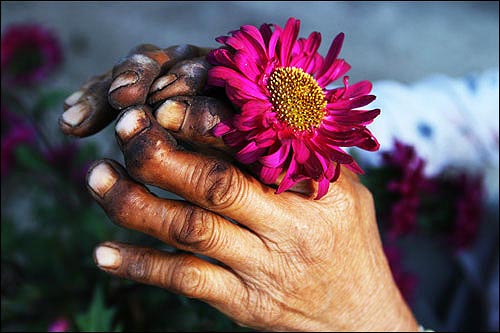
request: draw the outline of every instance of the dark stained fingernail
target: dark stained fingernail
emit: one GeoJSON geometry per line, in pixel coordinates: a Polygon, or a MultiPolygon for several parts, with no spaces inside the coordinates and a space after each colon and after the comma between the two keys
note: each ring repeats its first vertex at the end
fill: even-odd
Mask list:
{"type": "Polygon", "coordinates": [[[98,195],[102,198],[110,189],[114,185],[118,179],[119,175],[108,162],[102,162],[91,169],[88,178],[88,184],[91,189],[98,195]]]}
{"type": "Polygon", "coordinates": [[[114,269],[119,267],[121,263],[121,255],[119,250],[115,248],[104,245],[100,245],[95,249],[94,254],[94,258],[98,266],[103,268],[110,269],[114,269]]]}
{"type": "Polygon", "coordinates": [[[139,132],[145,128],[150,126],[151,123],[149,118],[143,109],[133,107],[125,111],[118,121],[115,128],[118,135],[123,142],[126,142],[139,132]]]}
{"type": "Polygon", "coordinates": [[[109,93],[111,93],[119,88],[130,85],[136,83],[139,79],[139,77],[137,73],[133,71],[126,71],[114,79],[109,89],[109,93]]]}
{"type": "Polygon", "coordinates": [[[172,100],[168,100],[161,104],[156,111],[156,118],[159,124],[163,127],[168,130],[174,131],[178,131],[181,127],[184,121],[188,105],[186,103],[172,100]]]}
{"type": "Polygon", "coordinates": [[[64,102],[67,106],[73,106],[80,98],[83,94],[84,92],[81,90],[75,92],[66,98],[64,102]]]}
{"type": "Polygon", "coordinates": [[[85,119],[90,113],[90,109],[86,103],[79,103],[74,105],[65,111],[62,115],[62,121],[68,125],[72,127],[76,126],[82,123],[85,119]]]}
{"type": "Polygon", "coordinates": [[[177,75],[173,74],[170,74],[163,76],[154,81],[151,87],[150,92],[155,92],[160,90],[164,88],[172,83],[178,79],[177,75]]]}

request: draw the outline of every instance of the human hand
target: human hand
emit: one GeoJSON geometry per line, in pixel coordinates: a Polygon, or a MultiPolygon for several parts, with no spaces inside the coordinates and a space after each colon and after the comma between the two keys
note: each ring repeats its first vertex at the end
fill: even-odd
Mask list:
{"type": "Polygon", "coordinates": [[[64,112],[59,119],[59,127],[65,134],[80,137],[85,137],[97,133],[111,123],[117,116],[122,109],[133,105],[154,104],[174,96],[192,96],[198,94],[204,87],[208,65],[203,56],[209,50],[191,45],[172,46],[164,49],[148,44],[143,44],[134,48],[108,72],[91,77],[80,89],[69,96],[64,103],[64,112]]]}
{"type": "Polygon", "coordinates": [[[230,153],[221,140],[212,136],[209,131],[230,112],[228,105],[217,99],[197,95],[202,89],[207,71],[202,59],[189,59],[202,53],[199,49],[191,46],[169,53],[148,45],[134,49],[127,58],[106,75],[93,79],[79,92],[67,99],[67,107],[82,104],[61,116],[60,125],[65,134],[87,137],[105,127],[124,109],[116,125],[117,137],[125,158],[126,170],[115,161],[106,159],[95,163],[88,175],[89,190],[115,223],[153,236],[179,249],[213,258],[217,264],[191,254],[168,254],[151,249],[113,242],[102,243],[94,252],[99,268],[118,276],[161,287],[207,302],[243,325],[266,330],[409,330],[418,328],[394,283],[380,244],[371,195],[348,170],[344,170],[327,195],[320,201],[308,200],[314,195],[314,184],[310,183],[294,188],[297,193],[289,192],[275,196],[273,188],[262,184],[233,163],[228,154],[206,156],[207,151],[221,150],[230,153]],[[140,56],[133,56],[137,53],[172,54],[171,60],[159,60],[164,63],[149,70],[140,56]],[[182,196],[186,201],[160,199],[148,191],[144,184],[154,185],[182,196]],[[204,147],[203,153],[185,150],[178,142],[204,147]]]}
{"type": "Polygon", "coordinates": [[[394,283],[383,252],[377,228],[371,195],[352,172],[344,169],[325,197],[318,201],[309,200],[307,196],[289,191],[276,196],[272,187],[266,186],[225,159],[207,156],[181,148],[173,136],[158,124],[149,107],[139,106],[126,109],[117,120],[116,133],[125,160],[126,170],[114,161],[105,159],[95,163],[88,175],[89,190],[111,219],[119,225],[151,235],[176,248],[215,259],[219,264],[207,261],[197,255],[164,253],[153,249],[113,242],[104,242],[95,251],[96,262],[102,270],[117,276],[157,286],[207,302],[242,325],[264,330],[378,330],[417,330],[417,325],[394,283]],[[153,185],[177,194],[187,201],[179,201],[159,198],[148,191],[144,184],[153,185]]]}

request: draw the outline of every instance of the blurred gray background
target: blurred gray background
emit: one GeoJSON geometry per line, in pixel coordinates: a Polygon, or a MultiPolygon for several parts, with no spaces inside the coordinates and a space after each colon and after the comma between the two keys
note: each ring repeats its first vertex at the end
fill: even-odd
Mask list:
{"type": "Polygon", "coordinates": [[[300,36],[306,37],[312,31],[322,32],[323,41],[319,52],[325,55],[333,38],[340,32],[345,32],[346,37],[341,55],[353,66],[349,74],[354,81],[365,79],[371,80],[392,79],[403,82],[413,82],[432,73],[440,73],[452,76],[461,76],[499,65],[499,9],[498,2],[471,1],[467,2],[358,2],[354,1],[324,2],[305,1],[301,2],[253,2],[209,1],[119,2],[95,1],[76,2],[26,1],[1,1],[1,28],[15,22],[39,22],[55,30],[62,40],[66,58],[65,74],[61,76],[59,84],[76,89],[80,83],[92,75],[105,71],[133,47],[141,43],[151,43],[162,47],[185,43],[208,46],[219,46],[213,39],[245,24],[259,25],[264,22],[275,23],[283,27],[288,17],[293,16],[302,20],[300,36]]]}

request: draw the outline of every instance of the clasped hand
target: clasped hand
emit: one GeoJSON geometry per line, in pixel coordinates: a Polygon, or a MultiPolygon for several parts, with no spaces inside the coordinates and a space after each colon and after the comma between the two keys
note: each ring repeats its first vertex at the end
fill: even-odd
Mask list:
{"type": "Polygon", "coordinates": [[[95,161],[87,176],[88,190],[114,223],[152,236],[187,253],[165,253],[155,249],[108,241],[97,246],[93,255],[99,268],[113,275],[156,286],[206,302],[232,318],[238,324],[264,330],[335,331],[360,331],[417,330],[418,326],[394,283],[380,241],[371,194],[350,171],[343,169],[339,178],[321,200],[312,200],[316,188],[314,183],[301,182],[293,190],[276,195],[275,187],[262,184],[243,166],[234,161],[231,150],[211,134],[211,129],[234,110],[224,98],[204,89],[209,65],[204,58],[206,50],[190,45],[161,48],[150,45],[141,45],[133,50],[108,73],[91,78],[81,89],[67,98],[59,123],[64,134],[83,137],[97,133],[115,120],[116,139],[125,159],[125,167],[110,159],[95,161]],[[173,200],[159,197],[150,192],[145,185],[155,186],[179,195],[185,200],[173,200]]]}

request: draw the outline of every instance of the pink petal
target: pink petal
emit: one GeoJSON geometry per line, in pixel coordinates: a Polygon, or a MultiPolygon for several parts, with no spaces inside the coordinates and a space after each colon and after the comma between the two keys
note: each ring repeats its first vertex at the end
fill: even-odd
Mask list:
{"type": "Polygon", "coordinates": [[[323,170],[325,170],[328,168],[329,158],[325,157],[323,153],[324,152],[317,150],[319,151],[314,151],[313,153],[316,157],[318,161],[319,161],[321,165],[323,170]]]}
{"type": "Polygon", "coordinates": [[[255,142],[251,141],[253,142],[248,143],[243,149],[236,153],[236,157],[241,163],[250,164],[255,162],[261,156],[264,151],[263,149],[259,149],[256,145],[255,142]]]}
{"type": "Polygon", "coordinates": [[[260,179],[266,184],[274,184],[279,176],[282,170],[281,166],[276,168],[272,167],[262,166],[260,173],[260,179]]]}
{"type": "Polygon", "coordinates": [[[317,81],[319,86],[324,87],[328,85],[349,71],[351,67],[347,62],[342,59],[337,59],[329,69],[323,74],[317,76],[317,81]]]}
{"type": "Polygon", "coordinates": [[[358,147],[368,151],[377,151],[380,147],[380,145],[378,141],[371,133],[367,128],[364,133],[366,133],[362,141],[356,145],[358,147]]]}
{"type": "Polygon", "coordinates": [[[292,179],[295,177],[292,177],[295,173],[297,170],[297,165],[294,159],[292,159],[289,166],[285,176],[281,182],[275,194],[279,194],[287,190],[297,183],[301,179],[292,179]]]}
{"type": "Polygon", "coordinates": [[[213,50],[207,54],[207,59],[209,63],[215,66],[217,65],[229,67],[233,69],[236,69],[236,65],[234,63],[233,58],[232,60],[233,55],[229,50],[225,49],[219,49],[221,48],[213,50]]]}
{"type": "Polygon", "coordinates": [[[252,43],[255,50],[258,54],[260,59],[264,60],[267,58],[266,47],[263,37],[260,31],[255,27],[250,25],[245,25],[247,26],[243,26],[241,30],[252,43]]]}
{"type": "Polygon", "coordinates": [[[303,54],[297,56],[291,61],[290,66],[294,66],[302,69],[306,72],[312,74],[314,71],[318,54],[317,55],[317,51],[321,43],[321,34],[318,32],[312,32],[307,40],[298,40],[303,42],[303,54]]]}
{"type": "Polygon", "coordinates": [[[233,36],[231,36],[226,39],[225,44],[231,47],[235,50],[240,50],[248,48],[249,43],[250,44],[247,40],[242,38],[238,35],[234,35],[240,31],[233,31],[233,36]]]}
{"type": "Polygon", "coordinates": [[[214,136],[219,137],[220,137],[226,134],[233,129],[225,122],[221,122],[215,126],[212,131],[214,136]]]}
{"type": "Polygon", "coordinates": [[[214,67],[213,67],[208,70],[208,74],[207,83],[212,86],[224,87],[226,84],[226,82],[229,78],[242,77],[242,75],[233,69],[227,67],[221,66],[216,66],[214,67]]]}
{"type": "Polygon", "coordinates": [[[329,110],[327,120],[331,119],[333,122],[348,126],[353,125],[362,125],[364,126],[370,124],[376,116],[377,117],[380,113],[380,109],[374,109],[372,110],[350,110],[347,112],[344,110],[329,110]]]}
{"type": "MultiPolygon", "coordinates": [[[[372,151],[378,150],[379,144],[375,137],[371,133],[368,129],[364,128],[353,128],[353,130],[340,132],[336,131],[322,132],[324,136],[322,139],[327,145],[331,145],[341,147],[347,147],[356,146],[363,149],[367,150],[372,151]]],[[[322,124],[325,125],[325,122],[322,124]]]]}
{"type": "Polygon", "coordinates": [[[242,107],[245,103],[251,100],[258,99],[265,99],[266,97],[259,87],[254,83],[243,77],[228,80],[228,84],[226,86],[226,93],[231,102],[238,107],[242,107]]]}
{"type": "Polygon", "coordinates": [[[279,40],[281,33],[281,29],[279,26],[275,25],[274,26],[274,30],[269,42],[268,49],[268,55],[270,59],[274,58],[276,54],[276,50],[277,44],[279,40]]]}
{"type": "Polygon", "coordinates": [[[298,163],[302,164],[306,162],[310,155],[310,152],[308,148],[304,143],[302,140],[292,140],[292,145],[294,153],[294,157],[297,161],[298,163]]]}
{"type": "Polygon", "coordinates": [[[272,106],[267,97],[263,99],[256,99],[248,101],[245,105],[243,105],[241,109],[242,117],[246,117],[241,119],[246,122],[247,118],[248,117],[253,117],[257,115],[262,115],[262,114],[271,110],[272,106]]]}
{"type": "Polygon", "coordinates": [[[363,96],[352,98],[354,99],[341,99],[337,101],[333,102],[327,104],[326,108],[329,110],[338,110],[353,109],[364,106],[370,103],[377,98],[376,97],[375,95],[363,95],[363,96]]]}
{"type": "Polygon", "coordinates": [[[259,30],[261,34],[265,44],[265,46],[267,46],[272,35],[272,31],[269,24],[262,24],[259,30]]]}
{"type": "MultiPolygon", "coordinates": [[[[346,164],[350,163],[354,160],[350,155],[346,153],[340,148],[335,146],[329,145],[325,142],[321,142],[319,147],[317,142],[311,141],[314,146],[315,150],[315,154],[318,159],[322,164],[324,169],[328,169],[328,165],[322,160],[330,160],[338,162],[336,163],[346,164]]],[[[321,139],[316,139],[319,141],[321,139]]]]}
{"type": "MultiPolygon", "coordinates": [[[[307,176],[314,180],[318,181],[324,175],[325,169],[324,169],[320,160],[316,154],[311,154],[309,159],[308,159],[306,163],[300,163],[298,164],[302,166],[303,170],[302,174],[307,176]]],[[[328,165],[329,161],[323,157],[321,157],[328,165]]]]}
{"type": "Polygon", "coordinates": [[[258,147],[262,148],[264,147],[268,147],[275,143],[277,139],[277,134],[275,129],[271,128],[268,129],[262,132],[260,132],[251,139],[254,139],[258,147]]]}
{"type": "Polygon", "coordinates": [[[259,69],[255,62],[255,60],[250,57],[247,53],[243,52],[237,52],[233,58],[235,66],[239,69],[239,71],[245,75],[249,80],[256,81],[258,77],[262,74],[262,69],[259,69]]]}
{"type": "Polygon", "coordinates": [[[271,167],[278,167],[282,165],[284,163],[288,156],[290,151],[290,144],[284,144],[280,146],[279,146],[277,150],[273,153],[266,155],[260,157],[259,160],[264,166],[271,167]]]}
{"type": "Polygon", "coordinates": [[[283,31],[281,40],[279,57],[281,62],[281,65],[288,68],[291,55],[291,52],[293,48],[299,32],[300,28],[300,20],[296,20],[295,18],[289,18],[287,22],[283,31]]]}
{"type": "Polygon", "coordinates": [[[343,43],[344,37],[344,33],[341,33],[336,36],[331,45],[323,64],[323,67],[320,69],[318,73],[318,77],[320,77],[329,70],[332,65],[337,58],[340,52],[343,43]]]}
{"type": "Polygon", "coordinates": [[[234,130],[233,130],[224,135],[223,139],[226,144],[232,147],[241,147],[245,145],[247,141],[245,137],[241,132],[234,130]]]}
{"type": "Polygon", "coordinates": [[[348,87],[347,91],[346,92],[343,97],[346,98],[351,98],[369,94],[372,89],[372,83],[369,81],[365,80],[356,83],[348,87]]]}
{"type": "Polygon", "coordinates": [[[318,200],[322,198],[328,191],[330,183],[329,179],[326,178],[326,177],[322,177],[324,178],[320,180],[318,184],[318,192],[316,198],[315,196],[315,200],[318,200]]]}

